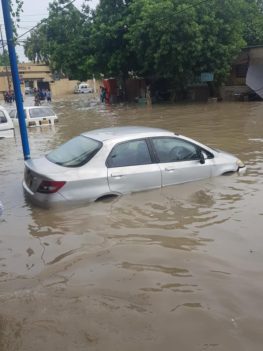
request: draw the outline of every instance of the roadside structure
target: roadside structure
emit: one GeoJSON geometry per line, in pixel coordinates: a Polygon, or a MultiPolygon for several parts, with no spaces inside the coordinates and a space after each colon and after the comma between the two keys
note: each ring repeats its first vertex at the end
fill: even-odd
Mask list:
{"type": "Polygon", "coordinates": [[[263,99],[263,45],[258,46],[252,46],[245,48],[234,62],[227,83],[221,89],[221,95],[224,100],[258,100],[263,99]]]}
{"type": "MultiPolygon", "coordinates": [[[[159,77],[155,77],[128,79],[124,82],[125,94],[126,101],[144,101],[146,104],[146,86],[150,86],[152,102],[171,101],[211,101],[238,101],[259,100],[263,99],[263,45],[261,46],[252,46],[244,48],[237,58],[233,62],[227,81],[220,88],[216,88],[213,84],[213,80],[202,79],[203,77],[197,77],[195,82],[189,84],[186,90],[178,93],[174,97],[170,79],[163,79],[159,77]]],[[[108,81],[113,81],[117,82],[117,87],[114,91],[119,89],[119,84],[117,79],[112,78],[108,81]]],[[[109,80],[104,81],[105,88],[110,90],[105,82],[109,80]]],[[[201,76],[208,75],[212,75],[212,73],[205,73],[201,76]]]]}
{"type": "MultiPolygon", "coordinates": [[[[41,63],[35,63],[30,62],[26,63],[22,63],[18,65],[19,73],[20,80],[22,93],[25,94],[26,88],[37,89],[47,89],[51,91],[53,97],[61,97],[65,95],[72,94],[76,85],[79,82],[76,80],[70,80],[66,78],[60,79],[54,74],[53,75],[48,65],[41,63]]],[[[12,82],[10,67],[0,66],[0,93],[2,93],[9,90],[9,85],[8,80],[12,82]]],[[[91,86],[93,85],[93,81],[91,81],[91,86]]],[[[13,88],[12,83],[11,84],[11,88],[13,88]]]]}
{"type": "MultiPolygon", "coordinates": [[[[258,100],[263,99],[263,45],[259,46],[251,46],[243,49],[239,56],[234,60],[227,82],[222,86],[218,92],[220,99],[228,101],[235,100],[258,100]]],[[[169,79],[152,79],[134,78],[130,78],[120,84],[116,78],[104,79],[103,84],[107,89],[111,91],[111,102],[123,101],[125,92],[125,99],[128,101],[145,101],[147,84],[151,86],[151,95],[154,101],[159,101],[172,100],[171,93],[170,83],[169,79]]],[[[22,93],[25,94],[26,88],[47,89],[51,91],[53,97],[62,97],[73,93],[76,85],[80,82],[76,80],[70,80],[66,78],[59,79],[56,75],[52,73],[48,65],[41,63],[35,63],[29,62],[19,64],[19,73],[22,93]]],[[[211,95],[211,84],[198,81],[188,86],[186,94],[178,99],[193,101],[207,101],[211,95]]],[[[10,67],[0,66],[0,93],[8,91],[11,80],[10,67]]],[[[88,83],[91,87],[95,87],[95,91],[99,91],[99,85],[102,82],[90,80],[88,83]]]]}

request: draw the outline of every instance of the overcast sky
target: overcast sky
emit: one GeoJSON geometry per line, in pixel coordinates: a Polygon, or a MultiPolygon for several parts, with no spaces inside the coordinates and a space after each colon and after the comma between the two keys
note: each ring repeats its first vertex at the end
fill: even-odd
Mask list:
{"type": "MultiPolygon", "coordinates": [[[[23,0],[24,4],[23,9],[24,11],[21,16],[21,21],[20,25],[19,34],[21,34],[25,32],[31,28],[39,22],[43,18],[47,17],[48,11],[47,11],[49,2],[53,2],[50,0],[23,0]]],[[[25,61],[27,60],[24,55],[22,47],[17,47],[17,51],[20,61],[25,61]]],[[[99,2],[99,0],[90,0],[90,6],[95,7],[99,2]]],[[[79,8],[80,8],[84,0],[76,0],[74,4],[79,8]]],[[[2,7],[1,8],[0,23],[3,24],[2,7]]],[[[3,29],[4,39],[5,37],[5,33],[3,29]]]]}

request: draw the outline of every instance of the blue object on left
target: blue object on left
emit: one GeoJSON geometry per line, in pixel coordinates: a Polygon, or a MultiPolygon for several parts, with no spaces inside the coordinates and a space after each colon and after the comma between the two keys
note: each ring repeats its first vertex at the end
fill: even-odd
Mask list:
{"type": "Polygon", "coordinates": [[[10,63],[12,75],[14,90],[17,109],[19,122],[20,132],[22,143],[24,158],[25,160],[30,159],[30,151],[27,131],[24,112],[23,105],[18,68],[13,33],[13,28],[11,16],[10,11],[10,0],[1,0],[2,4],[3,14],[5,26],[6,36],[9,54],[10,63]]]}

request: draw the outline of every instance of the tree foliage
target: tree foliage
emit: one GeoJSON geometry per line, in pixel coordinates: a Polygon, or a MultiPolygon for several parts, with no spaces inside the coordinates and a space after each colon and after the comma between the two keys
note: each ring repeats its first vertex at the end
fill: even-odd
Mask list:
{"type": "Polygon", "coordinates": [[[36,29],[31,34],[24,44],[25,55],[34,62],[44,62],[50,65],[53,71],[57,71],[70,77],[79,78],[87,74],[83,67],[85,59],[89,53],[89,47],[88,42],[90,22],[89,21],[89,8],[85,5],[85,11],[81,12],[72,4],[70,0],[57,0],[49,5],[49,15],[47,19],[42,21],[36,29]]]}
{"type": "Polygon", "coordinates": [[[202,72],[214,72],[217,80],[222,81],[229,69],[229,65],[234,57],[245,44],[242,35],[242,27],[239,17],[240,0],[219,1],[215,0],[200,3],[197,7],[192,5],[192,1],[166,0],[159,2],[152,0],[138,0],[131,5],[129,31],[127,35],[129,42],[139,61],[140,75],[157,75],[161,77],[174,78],[177,84],[186,84],[202,72]]]}
{"type": "Polygon", "coordinates": [[[10,8],[12,16],[18,19],[19,21],[20,19],[20,15],[23,10],[23,0],[10,0],[10,8]]]}
{"type": "Polygon", "coordinates": [[[134,53],[130,48],[129,42],[126,36],[128,29],[127,22],[130,10],[129,6],[132,2],[132,0],[101,0],[100,3],[96,9],[92,14],[92,21],[89,46],[90,44],[90,54],[86,61],[86,66],[87,70],[96,74],[101,73],[107,76],[120,76],[127,77],[128,72],[135,69],[134,67],[136,60],[134,53]]]}
{"type": "Polygon", "coordinates": [[[4,53],[0,54],[0,66],[8,66],[10,65],[9,60],[8,52],[7,50],[3,50],[3,52],[4,53]]]}
{"type": "Polygon", "coordinates": [[[221,84],[228,74],[231,63],[243,46],[250,45],[263,44],[263,10],[262,0],[198,0],[125,0],[101,0],[96,9],[91,11],[86,0],[81,11],[77,10],[69,0],[57,0],[50,4],[48,19],[31,33],[25,44],[25,52],[28,58],[36,61],[43,60],[49,63],[53,70],[60,70],[72,78],[84,79],[92,75],[117,76],[125,78],[130,74],[146,77],[168,78],[181,88],[193,81],[203,72],[214,72],[216,83],[221,84]]]}

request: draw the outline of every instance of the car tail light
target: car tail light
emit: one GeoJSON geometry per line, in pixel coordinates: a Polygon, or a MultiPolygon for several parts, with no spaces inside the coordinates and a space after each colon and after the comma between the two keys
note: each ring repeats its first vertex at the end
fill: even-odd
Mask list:
{"type": "Polygon", "coordinates": [[[64,181],[55,181],[43,180],[39,186],[37,190],[37,192],[41,193],[50,194],[55,193],[64,186],[66,182],[64,181]]]}

